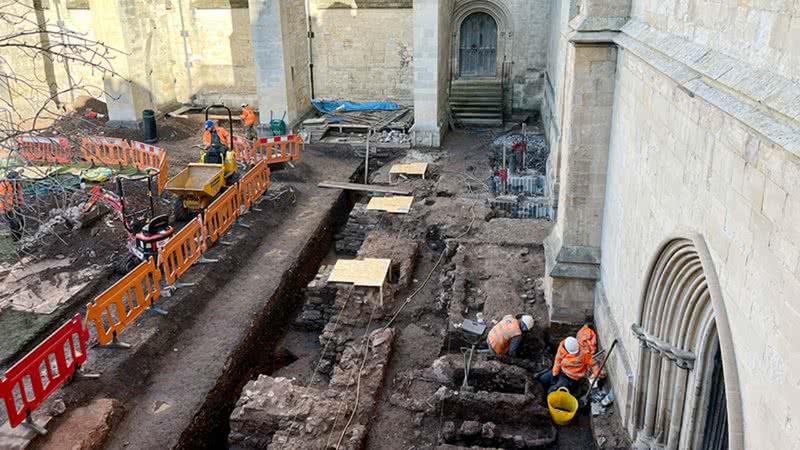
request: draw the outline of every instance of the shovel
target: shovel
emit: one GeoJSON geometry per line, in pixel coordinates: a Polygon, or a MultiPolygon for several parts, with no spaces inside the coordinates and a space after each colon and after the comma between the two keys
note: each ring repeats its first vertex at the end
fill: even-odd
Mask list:
{"type": "Polygon", "coordinates": [[[610,347],[606,353],[603,361],[598,372],[598,377],[595,377],[594,381],[590,385],[589,389],[584,396],[579,399],[579,408],[583,408],[589,404],[589,397],[596,384],[600,374],[605,366],[609,357],[617,343],[617,339],[615,339],[610,347]]]}

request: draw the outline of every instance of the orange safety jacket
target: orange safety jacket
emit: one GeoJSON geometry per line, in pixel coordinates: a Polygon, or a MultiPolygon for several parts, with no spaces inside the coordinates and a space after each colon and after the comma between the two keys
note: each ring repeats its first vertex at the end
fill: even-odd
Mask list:
{"type": "Polygon", "coordinates": [[[577,333],[576,338],[580,346],[581,347],[587,349],[592,356],[597,350],[597,337],[595,332],[587,324],[582,327],[577,333]]]}
{"type": "Polygon", "coordinates": [[[503,355],[507,354],[510,348],[511,342],[514,337],[522,335],[522,331],[518,320],[511,315],[507,315],[491,329],[487,340],[489,345],[495,354],[499,355],[503,355]]]}
{"type": "Polygon", "coordinates": [[[251,107],[248,106],[244,108],[240,117],[246,127],[252,125],[256,122],[256,115],[254,111],[251,107]]]}
{"type": "Polygon", "coordinates": [[[593,375],[597,376],[599,369],[594,361],[591,354],[584,348],[579,345],[579,351],[575,354],[569,354],[564,347],[564,340],[562,340],[559,346],[552,371],[553,376],[557,377],[562,370],[566,376],[574,380],[580,380],[585,377],[590,367],[593,375]]]}
{"type": "Polygon", "coordinates": [[[21,184],[18,182],[13,182],[7,179],[0,182],[0,212],[3,213],[13,211],[15,207],[22,205],[22,193],[21,184]]]}
{"type": "MultiPolygon", "coordinates": [[[[230,138],[229,134],[227,130],[223,128],[218,126],[214,126],[213,128],[217,133],[220,140],[225,146],[230,147],[230,138]]],[[[206,129],[203,135],[203,143],[207,146],[211,144],[211,129],[206,129]]]]}

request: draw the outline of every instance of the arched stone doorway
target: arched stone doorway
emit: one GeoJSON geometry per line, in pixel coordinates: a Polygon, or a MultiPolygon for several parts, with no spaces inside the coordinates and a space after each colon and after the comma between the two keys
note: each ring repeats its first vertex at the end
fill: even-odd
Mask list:
{"type": "Polygon", "coordinates": [[[483,12],[476,12],[468,16],[461,25],[459,43],[459,77],[497,77],[497,53],[498,35],[497,24],[493,17],[483,12]]]}
{"type": "MultiPolygon", "coordinates": [[[[455,0],[452,22],[450,71],[452,79],[461,78],[462,58],[462,48],[470,48],[472,43],[468,40],[462,42],[462,30],[469,30],[471,26],[482,26],[492,29],[487,29],[488,35],[484,34],[483,42],[487,44],[494,43],[494,73],[487,77],[493,77],[499,80],[510,70],[511,58],[507,53],[512,47],[512,28],[511,15],[504,0],[455,0]],[[492,40],[491,33],[495,36],[492,40]]],[[[468,78],[477,76],[467,73],[462,76],[468,78]]],[[[486,57],[489,52],[487,51],[482,55],[486,57]]]]}
{"type": "Polygon", "coordinates": [[[644,292],[640,322],[632,326],[633,334],[641,341],[632,424],[635,441],[649,448],[717,450],[742,447],[742,430],[739,389],[731,337],[720,289],[708,251],[701,239],[673,238],[664,245],[652,265],[644,292]]]}

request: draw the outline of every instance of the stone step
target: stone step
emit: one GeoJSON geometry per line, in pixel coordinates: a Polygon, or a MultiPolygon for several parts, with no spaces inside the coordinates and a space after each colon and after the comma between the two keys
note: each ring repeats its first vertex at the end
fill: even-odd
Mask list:
{"type": "Polygon", "coordinates": [[[503,95],[503,90],[501,89],[494,90],[484,89],[452,89],[449,94],[454,96],[465,95],[477,95],[490,97],[503,95]]]}
{"type": "Polygon", "coordinates": [[[480,119],[502,119],[502,113],[500,112],[497,113],[493,112],[470,112],[466,113],[459,113],[455,116],[460,119],[467,119],[471,118],[480,119]]]}
{"type": "Polygon", "coordinates": [[[450,100],[450,104],[487,104],[502,103],[502,96],[459,96],[451,95],[450,100]]]}
{"type": "Polygon", "coordinates": [[[483,91],[502,92],[502,85],[498,84],[496,85],[452,85],[450,90],[457,91],[483,91]]]}
{"type": "Polygon", "coordinates": [[[469,78],[465,79],[463,78],[461,79],[457,79],[452,81],[452,85],[501,85],[502,83],[495,78],[469,78]]]}
{"type": "Polygon", "coordinates": [[[502,113],[502,104],[497,104],[477,105],[471,104],[473,105],[451,105],[452,111],[457,114],[461,113],[480,112],[487,112],[502,113]]]}
{"type": "Polygon", "coordinates": [[[478,127],[493,128],[502,127],[503,123],[502,119],[461,119],[457,119],[459,125],[466,127],[478,127]]]}
{"type": "Polygon", "coordinates": [[[503,125],[503,84],[494,78],[476,79],[456,79],[452,82],[449,102],[454,117],[462,126],[473,127],[498,127],[503,125]]]}

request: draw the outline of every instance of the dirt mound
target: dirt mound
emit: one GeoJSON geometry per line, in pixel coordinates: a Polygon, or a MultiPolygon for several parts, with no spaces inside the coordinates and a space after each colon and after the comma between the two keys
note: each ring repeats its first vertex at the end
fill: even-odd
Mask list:
{"type": "Polygon", "coordinates": [[[87,95],[83,95],[76,98],[69,107],[70,110],[80,112],[78,113],[84,114],[88,111],[93,111],[99,114],[106,115],[108,114],[108,109],[106,103],[93,97],[87,95]]]}

